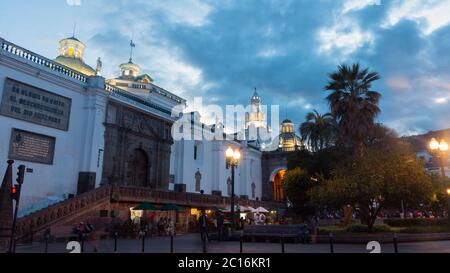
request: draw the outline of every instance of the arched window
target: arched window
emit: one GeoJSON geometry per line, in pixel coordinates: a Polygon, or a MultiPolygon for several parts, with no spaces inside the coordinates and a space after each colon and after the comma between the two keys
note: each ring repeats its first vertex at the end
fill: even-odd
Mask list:
{"type": "Polygon", "coordinates": [[[67,52],[68,56],[73,56],[74,54],[74,48],[70,47],[69,47],[67,52]]]}

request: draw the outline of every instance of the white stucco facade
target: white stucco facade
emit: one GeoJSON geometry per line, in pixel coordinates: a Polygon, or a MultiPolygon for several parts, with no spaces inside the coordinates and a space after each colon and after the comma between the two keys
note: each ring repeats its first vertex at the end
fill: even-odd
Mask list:
{"type": "MultiPolygon", "coordinates": [[[[147,112],[160,118],[176,120],[166,112],[177,105],[186,105],[186,100],[154,84],[149,76],[145,74],[133,78],[121,76],[115,79],[106,80],[100,76],[88,76],[0,38],[0,100],[3,96],[5,81],[10,79],[70,100],[70,111],[67,128],[55,128],[43,123],[0,114],[0,171],[4,172],[7,166],[6,162],[10,157],[12,131],[16,129],[55,139],[52,163],[35,162],[15,159],[13,174],[16,178],[16,168],[23,163],[27,169],[21,195],[20,215],[24,215],[79,193],[81,176],[87,174],[96,188],[102,184],[103,157],[105,152],[105,127],[107,106],[109,101],[119,102],[137,110],[147,112]],[[144,104],[139,98],[144,99],[144,104]]],[[[231,196],[231,170],[226,168],[225,151],[229,146],[240,150],[242,156],[235,173],[235,194],[255,200],[262,197],[261,151],[245,141],[225,140],[207,140],[203,138],[198,140],[175,140],[171,147],[170,164],[170,174],[172,178],[169,185],[169,190],[174,190],[176,184],[185,184],[187,192],[199,192],[227,196],[231,196]]],[[[199,135],[204,125],[196,118],[194,130],[199,135]]],[[[213,139],[209,130],[209,139],[213,139]]]]}
{"type": "MultiPolygon", "coordinates": [[[[18,129],[55,138],[53,164],[45,164],[26,161],[15,160],[14,167],[14,177],[16,172],[16,167],[23,163],[29,170],[25,175],[25,182],[21,196],[21,206],[23,210],[45,206],[49,198],[57,199],[64,198],[69,194],[76,194],[78,177],[80,172],[96,173],[96,184],[100,183],[100,176],[102,167],[101,154],[103,147],[103,125],[106,101],[106,95],[103,88],[104,82],[103,78],[95,77],[85,82],[55,71],[39,63],[25,58],[17,52],[23,49],[17,48],[15,52],[7,49],[5,43],[0,51],[0,97],[3,97],[5,79],[9,78],[29,85],[71,99],[70,114],[67,131],[53,128],[23,120],[0,115],[0,168],[3,172],[7,166],[6,161],[9,157],[11,133],[13,129],[18,129]]],[[[33,55],[37,58],[41,56],[33,55]]]]}
{"type": "Polygon", "coordinates": [[[182,139],[174,142],[172,146],[171,161],[171,173],[174,178],[174,184],[185,184],[187,192],[198,192],[203,189],[204,194],[212,194],[219,191],[224,196],[230,196],[230,184],[231,170],[226,168],[225,150],[229,147],[235,149],[239,149],[241,153],[241,159],[235,173],[235,195],[240,196],[246,196],[250,199],[261,199],[262,192],[261,181],[261,151],[257,148],[250,145],[245,141],[236,141],[225,138],[222,140],[208,140],[213,138],[211,131],[207,128],[203,130],[205,125],[201,123],[199,115],[193,115],[194,123],[192,127],[193,135],[203,136],[197,140],[193,137],[190,139],[182,139]],[[200,187],[196,187],[197,182],[196,177],[197,172],[201,173],[200,187]]]}

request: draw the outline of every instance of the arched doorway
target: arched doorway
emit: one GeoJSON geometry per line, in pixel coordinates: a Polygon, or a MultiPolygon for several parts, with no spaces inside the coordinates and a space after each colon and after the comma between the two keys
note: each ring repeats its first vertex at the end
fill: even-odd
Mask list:
{"type": "Polygon", "coordinates": [[[134,149],[129,159],[128,164],[128,170],[127,174],[128,178],[128,184],[141,187],[143,186],[147,186],[148,168],[148,159],[147,155],[145,151],[141,149],[134,149]]]}
{"type": "Polygon", "coordinates": [[[272,192],[273,200],[279,202],[284,202],[285,197],[283,185],[284,177],[286,172],[286,168],[277,168],[272,172],[271,177],[271,181],[273,186],[272,188],[272,192]]]}

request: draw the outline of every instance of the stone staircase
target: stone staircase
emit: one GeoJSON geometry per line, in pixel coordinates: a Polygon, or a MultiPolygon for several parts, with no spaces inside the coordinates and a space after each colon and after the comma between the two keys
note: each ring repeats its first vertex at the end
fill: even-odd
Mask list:
{"type": "Polygon", "coordinates": [[[16,237],[18,241],[25,240],[41,235],[48,229],[52,228],[52,236],[66,236],[71,233],[71,229],[75,226],[71,222],[77,220],[85,214],[89,214],[89,212],[96,211],[100,207],[109,205],[111,197],[111,186],[106,185],[98,188],[92,191],[84,193],[69,199],[60,202],[27,215],[18,219],[16,230],[16,237]]]}
{"type": "MultiPolygon", "coordinates": [[[[16,239],[19,243],[42,239],[43,235],[47,229],[51,229],[51,236],[54,238],[67,238],[71,236],[73,229],[80,221],[93,223],[97,230],[103,230],[106,225],[111,224],[111,217],[99,217],[99,211],[104,210],[111,211],[113,207],[117,209],[118,204],[125,204],[122,208],[126,210],[131,206],[144,202],[148,202],[158,204],[165,204],[170,203],[186,207],[205,207],[220,206],[225,207],[230,204],[230,198],[227,197],[181,192],[158,190],[147,188],[123,186],[104,185],[93,190],[62,201],[22,217],[18,219],[16,230],[16,239]]],[[[241,205],[257,207],[260,206],[271,208],[281,204],[272,202],[249,200],[248,199],[236,198],[236,202],[241,205]]]]}

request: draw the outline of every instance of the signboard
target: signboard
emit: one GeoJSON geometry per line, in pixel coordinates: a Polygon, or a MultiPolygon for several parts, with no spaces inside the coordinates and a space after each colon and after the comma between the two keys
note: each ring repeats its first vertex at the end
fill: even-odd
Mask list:
{"type": "Polygon", "coordinates": [[[6,116],[35,123],[41,125],[67,131],[68,129],[71,106],[71,99],[66,97],[61,96],[30,85],[7,78],[6,77],[4,86],[2,100],[0,106],[0,114],[6,116]]]}
{"type": "Polygon", "coordinates": [[[9,152],[9,158],[23,161],[27,161],[40,163],[47,164],[53,164],[54,151],[55,147],[55,138],[53,137],[43,135],[21,130],[17,129],[12,129],[9,152]]]}

